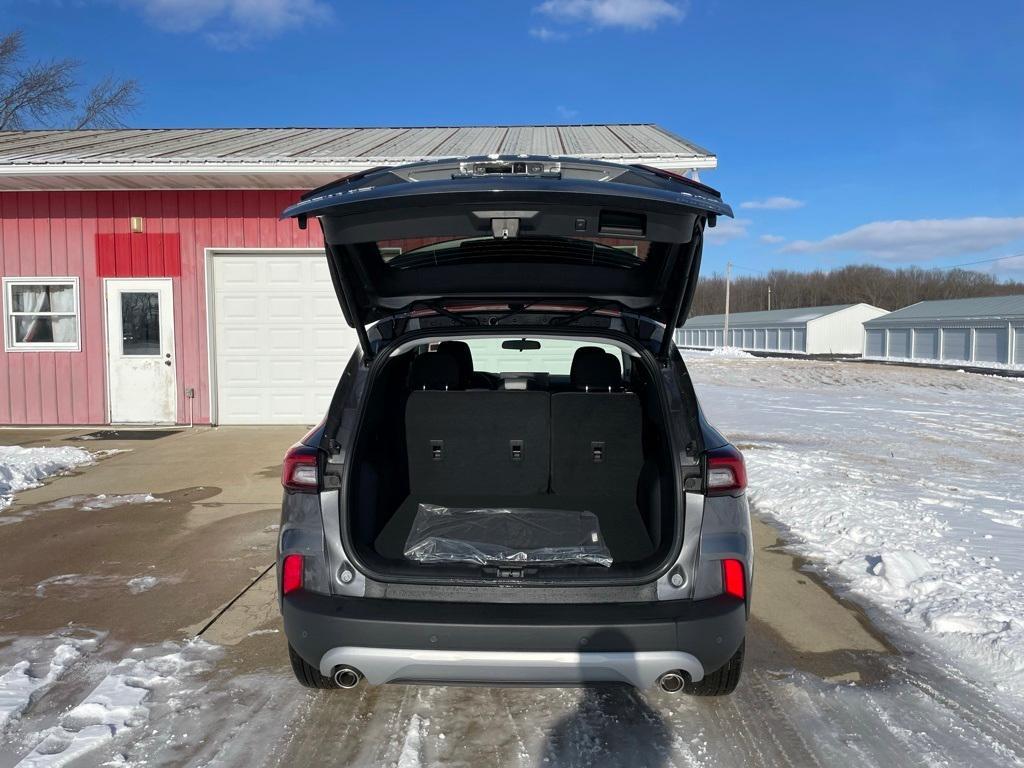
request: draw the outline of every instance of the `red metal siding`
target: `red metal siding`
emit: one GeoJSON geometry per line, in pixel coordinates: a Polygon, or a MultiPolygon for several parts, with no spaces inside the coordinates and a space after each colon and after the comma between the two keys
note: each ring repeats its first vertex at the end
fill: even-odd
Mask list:
{"type": "Polygon", "coordinates": [[[0,352],[0,424],[101,424],[107,422],[103,276],[171,276],[174,290],[176,364],[179,422],[187,421],[189,412],[184,389],[195,388],[195,422],[208,423],[210,411],[206,324],[204,249],[231,247],[262,248],[322,247],[321,234],[316,226],[300,231],[293,221],[278,221],[279,212],[298,199],[299,192],[270,190],[136,191],[0,192],[0,274],[7,276],[79,276],[80,285],[80,352],[0,352]],[[142,216],[145,233],[130,233],[130,217],[142,216]]]}

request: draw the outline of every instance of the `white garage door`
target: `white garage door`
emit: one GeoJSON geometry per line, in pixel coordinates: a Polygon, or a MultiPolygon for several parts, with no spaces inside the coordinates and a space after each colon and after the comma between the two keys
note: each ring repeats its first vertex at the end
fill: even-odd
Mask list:
{"type": "Polygon", "coordinates": [[[343,369],[358,342],[354,331],[346,325],[336,299],[324,256],[266,252],[262,253],[213,255],[212,274],[216,421],[221,424],[314,424],[323,418],[343,369]]]}

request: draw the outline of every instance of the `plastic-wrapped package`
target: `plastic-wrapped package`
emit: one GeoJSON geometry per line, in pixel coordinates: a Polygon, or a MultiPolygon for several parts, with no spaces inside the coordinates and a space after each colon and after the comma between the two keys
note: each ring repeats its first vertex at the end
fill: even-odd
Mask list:
{"type": "Polygon", "coordinates": [[[597,516],[590,512],[524,508],[456,508],[420,503],[405,545],[405,556],[409,559],[425,563],[456,562],[484,565],[509,563],[543,565],[561,565],[570,564],[611,566],[612,558],[601,534],[597,516]]]}

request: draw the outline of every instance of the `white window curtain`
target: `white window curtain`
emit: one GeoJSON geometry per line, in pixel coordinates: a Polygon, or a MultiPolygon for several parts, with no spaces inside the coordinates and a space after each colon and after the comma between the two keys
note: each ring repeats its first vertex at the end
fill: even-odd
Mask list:
{"type": "Polygon", "coordinates": [[[12,321],[11,326],[15,344],[34,345],[63,345],[76,344],[78,340],[78,320],[76,312],[76,283],[15,283],[10,285],[10,307],[8,311],[12,321]]]}

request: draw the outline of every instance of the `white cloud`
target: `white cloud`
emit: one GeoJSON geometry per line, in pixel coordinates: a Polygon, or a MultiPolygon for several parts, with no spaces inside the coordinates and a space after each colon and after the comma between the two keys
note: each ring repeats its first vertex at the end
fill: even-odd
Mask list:
{"type": "Polygon", "coordinates": [[[579,110],[562,105],[558,105],[556,109],[562,120],[575,120],[579,115],[579,110]]]}
{"type": "Polygon", "coordinates": [[[531,28],[528,34],[537,39],[546,42],[562,41],[568,38],[567,34],[550,28],[545,26],[531,28]]]}
{"type": "Polygon", "coordinates": [[[958,255],[979,253],[1024,238],[1024,217],[972,217],[956,219],[901,220],[872,222],[817,241],[800,240],[792,242],[782,248],[782,252],[803,253],[860,252],[885,260],[908,262],[958,255]]]}
{"type": "Polygon", "coordinates": [[[231,48],[239,47],[301,27],[310,22],[328,22],[333,16],[331,8],[324,0],[125,0],[128,5],[139,9],[149,22],[164,30],[181,33],[202,32],[210,42],[220,47],[231,48]]]}
{"type": "Polygon", "coordinates": [[[800,208],[804,206],[804,202],[793,198],[781,196],[773,196],[762,200],[748,201],[740,203],[740,208],[747,209],[772,210],[786,210],[800,208]]]}
{"type": "Polygon", "coordinates": [[[561,22],[581,22],[603,27],[616,27],[646,30],[654,29],[662,21],[675,22],[681,21],[685,15],[685,5],[664,0],[545,0],[535,10],[561,22]]]}
{"type": "Polygon", "coordinates": [[[759,237],[760,242],[771,245],[778,244],[784,242],[786,238],[782,236],[771,234],[764,234],[759,237]]]}
{"type": "Polygon", "coordinates": [[[706,243],[720,245],[733,240],[749,236],[748,228],[751,222],[747,219],[735,219],[719,216],[716,227],[705,229],[704,238],[706,243]]]}

